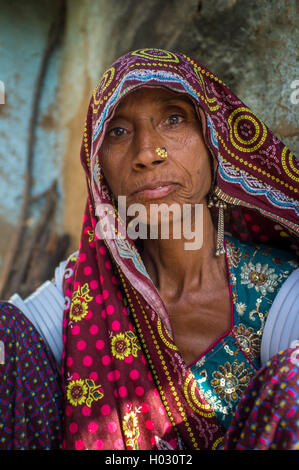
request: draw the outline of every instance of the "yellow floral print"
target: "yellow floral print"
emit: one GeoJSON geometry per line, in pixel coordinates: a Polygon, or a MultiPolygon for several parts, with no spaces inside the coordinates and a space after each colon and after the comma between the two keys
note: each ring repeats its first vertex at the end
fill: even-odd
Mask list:
{"type": "Polygon", "coordinates": [[[67,391],[67,400],[74,406],[86,404],[86,406],[91,407],[93,401],[97,401],[102,398],[103,398],[104,394],[101,389],[101,385],[96,385],[92,379],[77,379],[72,381],[68,384],[67,391]]]}
{"type": "Polygon", "coordinates": [[[89,242],[94,241],[95,239],[94,231],[92,230],[88,230],[87,232],[89,236],[89,242]]]}
{"type": "Polygon", "coordinates": [[[81,288],[80,285],[74,293],[72,299],[70,310],[70,317],[73,321],[78,322],[84,318],[85,318],[88,313],[88,303],[93,300],[93,297],[89,296],[89,287],[86,282],[81,288]]]}
{"type": "Polygon", "coordinates": [[[86,400],[86,396],[88,392],[88,388],[85,384],[84,380],[78,379],[79,380],[74,380],[70,382],[67,388],[67,398],[70,403],[74,406],[82,405],[86,400]]]}
{"type": "Polygon", "coordinates": [[[126,447],[130,447],[134,450],[138,450],[138,438],[140,434],[140,430],[139,429],[137,416],[135,412],[131,411],[126,413],[123,419],[122,425],[124,434],[126,438],[125,440],[126,442],[126,447]]]}
{"type": "Polygon", "coordinates": [[[113,356],[117,359],[123,360],[131,354],[135,357],[137,357],[138,352],[141,348],[136,336],[132,331],[125,331],[127,332],[117,334],[112,338],[111,343],[111,348],[113,356]]]}
{"type": "Polygon", "coordinates": [[[119,333],[112,338],[111,343],[111,347],[113,356],[117,358],[122,360],[129,356],[131,353],[131,344],[130,340],[126,337],[124,333],[119,333]]]}

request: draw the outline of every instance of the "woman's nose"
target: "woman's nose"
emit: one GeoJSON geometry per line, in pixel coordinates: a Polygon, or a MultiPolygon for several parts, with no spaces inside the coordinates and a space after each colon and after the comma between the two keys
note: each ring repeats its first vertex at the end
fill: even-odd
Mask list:
{"type": "Polygon", "coordinates": [[[135,141],[133,147],[133,165],[134,169],[139,170],[146,168],[152,168],[163,163],[165,161],[157,154],[156,149],[163,146],[163,142],[161,142],[161,138],[157,132],[153,129],[147,129],[143,128],[138,130],[135,134],[135,141]]]}

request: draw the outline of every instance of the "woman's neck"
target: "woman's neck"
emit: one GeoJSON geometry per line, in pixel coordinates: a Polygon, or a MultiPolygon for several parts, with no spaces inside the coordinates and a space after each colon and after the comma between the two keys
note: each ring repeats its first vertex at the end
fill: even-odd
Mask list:
{"type": "Polygon", "coordinates": [[[183,237],[179,239],[152,239],[144,240],[143,245],[142,258],[150,277],[162,296],[169,298],[179,298],[184,294],[191,291],[200,289],[216,281],[226,273],[225,256],[216,257],[216,231],[214,227],[210,212],[206,204],[204,204],[202,218],[202,247],[194,250],[186,249],[186,244],[191,242],[183,237]]]}

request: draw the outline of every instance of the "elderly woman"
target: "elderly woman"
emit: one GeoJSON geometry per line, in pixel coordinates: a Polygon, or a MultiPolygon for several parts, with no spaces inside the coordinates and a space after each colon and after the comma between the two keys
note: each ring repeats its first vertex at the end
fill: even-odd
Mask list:
{"type": "MultiPolygon", "coordinates": [[[[295,449],[299,442],[298,381],[299,377],[297,350],[292,341],[298,339],[298,275],[295,250],[298,231],[298,164],[290,151],[218,78],[197,62],[182,54],[156,49],[144,49],[129,53],[117,60],[104,74],[90,101],[83,139],[81,158],[87,176],[88,196],[79,251],[70,257],[63,269],[62,291],[64,299],[62,371],[64,403],[62,439],[59,412],[61,405],[60,380],[50,353],[41,338],[32,340],[35,350],[43,351],[44,363],[39,365],[36,353],[26,372],[23,365],[19,374],[6,371],[8,383],[16,381],[22,393],[15,401],[23,411],[20,418],[10,405],[11,400],[0,387],[0,408],[11,417],[1,431],[3,447],[54,448],[61,442],[64,449],[295,449]],[[42,438],[36,436],[40,414],[37,402],[45,391],[44,378],[50,378],[55,395],[42,405],[48,423],[42,438]],[[35,376],[38,384],[29,414],[22,377],[35,376]],[[9,430],[21,427],[21,418],[29,423],[22,439],[18,433],[14,444],[9,430]],[[153,223],[151,208],[162,207],[153,223]],[[190,235],[200,238],[200,243],[192,246],[190,235]],[[168,221],[169,236],[161,235],[168,221]]],[[[22,339],[42,323],[36,308],[30,322],[15,306],[2,304],[3,331],[26,330],[22,339]]],[[[24,363],[29,349],[24,338],[21,348],[24,363]]],[[[13,360],[12,371],[18,368],[13,360]]]]}

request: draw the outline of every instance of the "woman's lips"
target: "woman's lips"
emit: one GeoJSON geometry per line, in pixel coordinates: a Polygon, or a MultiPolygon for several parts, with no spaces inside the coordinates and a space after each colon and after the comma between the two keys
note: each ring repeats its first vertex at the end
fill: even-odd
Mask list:
{"type": "Polygon", "coordinates": [[[138,199],[149,200],[154,199],[158,199],[166,196],[175,190],[177,186],[177,184],[173,183],[168,183],[161,185],[157,185],[157,187],[141,189],[141,190],[135,192],[134,195],[138,197],[138,199]]]}

